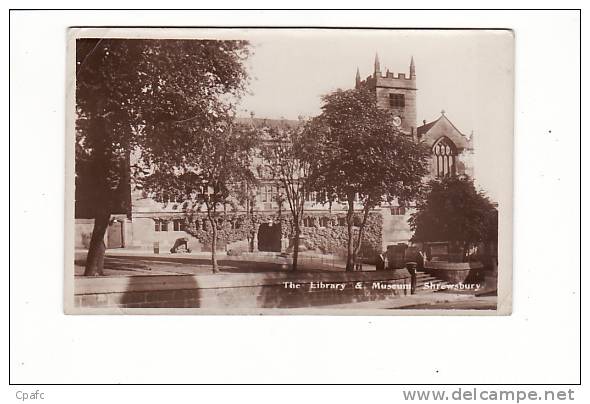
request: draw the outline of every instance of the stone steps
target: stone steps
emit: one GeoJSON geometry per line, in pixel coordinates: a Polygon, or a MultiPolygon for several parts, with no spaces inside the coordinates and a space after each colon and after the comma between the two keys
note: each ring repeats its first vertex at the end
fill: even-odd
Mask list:
{"type": "Polygon", "coordinates": [[[417,272],[416,281],[416,294],[428,294],[432,293],[437,290],[436,288],[440,288],[449,284],[447,281],[443,280],[425,272],[417,272]],[[424,284],[428,283],[433,286],[435,286],[435,288],[424,288],[424,284]]]}

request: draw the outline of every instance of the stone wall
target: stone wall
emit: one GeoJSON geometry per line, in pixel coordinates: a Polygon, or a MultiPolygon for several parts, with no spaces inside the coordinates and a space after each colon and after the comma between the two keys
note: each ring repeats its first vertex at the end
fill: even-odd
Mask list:
{"type": "Polygon", "coordinates": [[[473,280],[481,278],[483,266],[480,262],[458,262],[436,261],[425,261],[424,266],[425,270],[434,276],[454,284],[463,283],[471,279],[473,280]]]}
{"type": "Polygon", "coordinates": [[[288,272],[257,274],[238,274],[210,275],[110,277],[80,277],[75,279],[74,308],[175,308],[232,309],[237,312],[243,309],[309,307],[387,299],[409,293],[410,277],[406,270],[393,271],[371,272],[299,273],[293,274],[288,272]],[[327,287],[330,285],[344,285],[337,288],[327,287]]]}
{"type": "Polygon", "coordinates": [[[383,235],[382,240],[383,238],[382,250],[385,251],[388,246],[403,243],[408,244],[413,234],[409,225],[408,220],[415,209],[411,208],[406,208],[405,214],[401,215],[396,215],[392,213],[390,208],[384,208],[381,210],[383,219],[383,229],[382,231],[383,235]]]}
{"type": "MultiPolygon", "coordinates": [[[[77,218],[75,221],[74,235],[75,249],[88,249],[90,244],[91,239],[94,226],[94,219],[77,218]]],[[[122,227],[122,242],[127,247],[131,246],[133,237],[132,230],[131,221],[124,216],[126,215],[113,215],[112,218],[120,222],[122,227]]],[[[107,228],[104,239],[105,245],[109,246],[108,239],[109,232],[107,228]]]]}
{"type": "MultiPolygon", "coordinates": [[[[161,251],[165,251],[170,248],[178,237],[189,236],[189,247],[194,251],[210,251],[211,241],[211,233],[210,226],[204,214],[194,214],[190,216],[184,215],[169,216],[170,224],[173,219],[183,217],[186,223],[186,231],[165,231],[155,232],[154,227],[154,220],[163,219],[165,215],[135,218],[133,222],[133,246],[151,249],[154,241],[160,242],[161,251]]],[[[345,254],[347,242],[347,227],[342,222],[346,216],[345,212],[333,213],[326,211],[304,212],[303,220],[301,245],[307,250],[325,254],[345,254]]],[[[281,225],[283,253],[289,248],[293,233],[291,214],[283,211],[280,215],[276,212],[256,212],[252,217],[243,212],[229,213],[218,217],[221,221],[219,234],[218,249],[223,250],[237,244],[243,245],[252,233],[257,234],[258,225],[271,221],[281,225]]],[[[366,224],[361,252],[364,257],[371,258],[375,257],[381,250],[383,242],[383,228],[381,212],[375,211],[370,214],[366,224]]],[[[356,217],[357,223],[362,219],[361,214],[357,212],[356,217]]]]}
{"type": "Polygon", "coordinates": [[[75,230],[74,234],[75,240],[75,248],[82,249],[90,248],[89,247],[94,225],[94,219],[75,219],[75,230]]]}
{"type": "Polygon", "coordinates": [[[142,249],[152,249],[155,242],[159,243],[160,251],[167,252],[174,244],[177,239],[183,237],[188,238],[188,247],[194,252],[198,252],[202,250],[202,244],[198,238],[192,236],[185,231],[174,231],[172,225],[171,221],[168,227],[172,230],[166,231],[155,231],[155,222],[153,217],[135,217],[132,223],[132,241],[131,246],[142,249]]]}
{"type": "MultiPolygon", "coordinates": [[[[345,213],[328,214],[326,213],[306,213],[303,220],[310,218],[314,224],[310,227],[306,226],[302,227],[303,242],[306,249],[325,254],[337,254],[345,257],[346,253],[348,232],[347,226],[341,224],[346,217],[345,213]]],[[[382,245],[383,233],[382,216],[380,212],[373,212],[369,214],[364,231],[363,241],[360,253],[362,257],[372,259],[381,251],[382,245]]],[[[359,224],[362,219],[361,214],[356,214],[356,219],[359,224]]],[[[355,240],[358,233],[358,227],[354,228],[355,240]]]]}

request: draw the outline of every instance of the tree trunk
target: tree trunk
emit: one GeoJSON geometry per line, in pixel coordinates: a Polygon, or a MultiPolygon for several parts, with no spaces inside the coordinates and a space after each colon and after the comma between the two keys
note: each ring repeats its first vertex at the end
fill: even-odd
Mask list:
{"type": "Polygon", "coordinates": [[[218,267],[216,251],[217,245],[217,236],[218,232],[217,229],[217,225],[213,217],[212,218],[210,213],[208,214],[210,223],[212,227],[211,253],[212,267],[212,272],[215,273],[219,273],[219,269],[218,267]]]}
{"type": "MultiPolygon", "coordinates": [[[[93,175],[97,177],[98,183],[96,187],[95,212],[94,225],[86,261],[84,276],[100,276],[104,275],[104,258],[106,247],[104,241],[104,237],[108,227],[110,218],[110,209],[111,195],[109,191],[108,180],[109,168],[111,165],[112,154],[109,145],[109,137],[110,133],[107,129],[105,119],[101,118],[95,118],[91,127],[95,137],[100,140],[96,143],[93,155],[92,168],[93,175]]],[[[102,111],[102,105],[99,101],[98,110],[99,115],[102,111]]]]}
{"type": "Polygon", "coordinates": [[[347,252],[346,271],[354,271],[355,260],[354,257],[353,229],[354,209],[354,197],[349,195],[348,198],[347,224],[348,237],[347,242],[347,252]]]}
{"type": "Polygon", "coordinates": [[[292,268],[293,270],[297,270],[298,262],[299,249],[300,235],[301,232],[299,222],[298,224],[299,219],[297,219],[295,223],[295,229],[293,255],[293,261],[292,268]]]}
{"type": "Polygon", "coordinates": [[[250,235],[248,239],[248,243],[249,251],[250,253],[254,252],[254,245],[256,234],[256,228],[254,218],[254,202],[252,199],[250,202],[249,200],[249,205],[247,208],[250,221],[251,228],[250,235]]]}
{"type": "Polygon", "coordinates": [[[110,214],[105,208],[96,214],[88,253],[87,255],[84,276],[100,276],[104,275],[104,257],[106,249],[106,246],[104,242],[104,237],[109,224],[110,214]]]}
{"type": "Polygon", "coordinates": [[[354,248],[354,255],[353,253],[354,262],[356,262],[362,243],[364,232],[366,221],[367,221],[370,209],[367,206],[370,206],[368,205],[366,206],[365,206],[363,214],[363,218],[359,231],[356,244],[354,248]]]}

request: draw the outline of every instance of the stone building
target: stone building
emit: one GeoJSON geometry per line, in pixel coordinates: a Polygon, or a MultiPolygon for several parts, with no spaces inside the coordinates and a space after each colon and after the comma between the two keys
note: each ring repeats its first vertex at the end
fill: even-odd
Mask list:
{"type": "MultiPolygon", "coordinates": [[[[431,150],[430,173],[431,178],[448,175],[468,174],[473,177],[473,136],[467,137],[456,128],[443,111],[436,120],[417,126],[417,75],[413,57],[409,66],[409,74],[387,71],[383,75],[378,56],[375,56],[374,72],[363,81],[357,68],[355,88],[365,87],[375,93],[379,107],[393,111],[395,125],[404,133],[418,142],[425,142],[431,150]]],[[[151,249],[156,242],[162,252],[167,252],[177,238],[186,237],[193,251],[205,251],[210,248],[206,240],[208,234],[206,221],[202,218],[192,218],[189,224],[181,201],[171,201],[165,204],[159,203],[150,198],[139,190],[132,190],[132,207],[130,217],[119,217],[115,224],[116,242],[107,243],[112,247],[151,249]]],[[[227,252],[248,250],[284,252],[289,250],[289,209],[281,199],[281,190],[260,171],[259,167],[252,168],[260,183],[253,205],[225,216],[226,240],[220,240],[219,247],[227,252]],[[250,213],[255,216],[255,228],[248,229],[244,226],[245,216],[250,213]]],[[[306,202],[302,238],[303,248],[320,253],[337,254],[345,249],[346,242],[346,204],[333,203],[329,206],[316,201],[312,192],[306,202]]],[[[371,213],[366,234],[366,254],[374,254],[390,246],[409,242],[412,233],[407,222],[414,208],[393,203],[383,205],[371,213]]],[[[254,126],[260,129],[293,129],[302,123],[296,120],[255,118],[252,114],[251,118],[241,118],[240,123],[254,126]]],[[[89,237],[81,235],[76,239],[81,242],[89,237]]],[[[355,208],[361,211],[363,207],[358,203],[355,208]]],[[[90,227],[86,223],[84,228],[87,232],[90,227]]],[[[106,232],[112,237],[113,229],[106,232]]]]}

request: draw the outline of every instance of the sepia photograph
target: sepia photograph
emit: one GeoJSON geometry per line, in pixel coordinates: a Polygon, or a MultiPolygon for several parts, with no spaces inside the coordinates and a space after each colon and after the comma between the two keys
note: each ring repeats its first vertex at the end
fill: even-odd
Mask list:
{"type": "Polygon", "coordinates": [[[150,2],[145,9],[10,9],[8,46],[9,199],[7,294],[8,397],[17,400],[115,402],[180,402],[197,397],[206,401],[299,402],[302,397],[346,403],[389,401],[582,401],[583,268],[584,204],[582,111],[584,46],[583,15],[579,9],[443,9],[431,2],[432,9],[317,9],[167,9],[150,2]]]}
{"type": "Polygon", "coordinates": [[[504,29],[307,29],[71,28],[68,35],[65,257],[65,312],[71,314],[243,314],[508,315],[512,308],[512,178],[514,102],[514,32],[504,29]]]}

